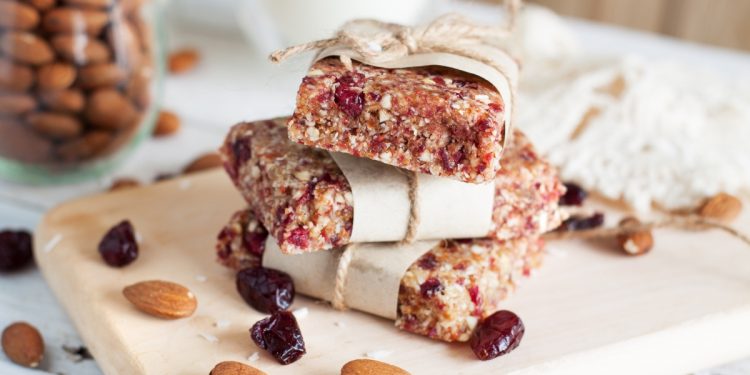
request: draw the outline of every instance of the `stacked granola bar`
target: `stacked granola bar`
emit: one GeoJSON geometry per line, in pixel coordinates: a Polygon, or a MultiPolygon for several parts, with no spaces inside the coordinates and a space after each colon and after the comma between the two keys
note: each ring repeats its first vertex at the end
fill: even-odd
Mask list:
{"type": "MultiPolygon", "coordinates": [[[[467,341],[478,322],[498,309],[501,302],[512,292],[521,277],[540,265],[544,247],[540,235],[559,226],[562,220],[557,201],[565,191],[554,168],[538,156],[530,142],[521,131],[512,131],[506,122],[506,102],[496,88],[480,77],[444,67],[432,66],[398,69],[383,69],[355,62],[349,68],[336,58],[324,58],[314,63],[301,83],[293,116],[238,124],[230,130],[221,151],[227,173],[248,204],[234,214],[218,236],[217,251],[219,262],[232,270],[264,266],[264,257],[280,266],[303,258],[306,276],[290,273],[292,277],[309,277],[309,264],[331,264],[317,262],[321,255],[341,266],[339,254],[357,251],[354,241],[356,184],[351,183],[335,152],[378,161],[395,168],[435,176],[439,184],[488,184],[486,207],[492,206],[489,227],[480,227],[483,238],[453,239],[422,243],[411,256],[401,260],[403,267],[386,261],[394,270],[353,268],[349,272],[392,274],[399,287],[393,293],[397,328],[444,341],[467,341]]],[[[408,246],[394,243],[381,245],[397,258],[406,253],[408,246]]],[[[378,260],[383,259],[377,252],[361,253],[378,260]]],[[[317,296],[334,295],[309,291],[317,296]]],[[[320,272],[332,272],[329,266],[320,272]]]]}

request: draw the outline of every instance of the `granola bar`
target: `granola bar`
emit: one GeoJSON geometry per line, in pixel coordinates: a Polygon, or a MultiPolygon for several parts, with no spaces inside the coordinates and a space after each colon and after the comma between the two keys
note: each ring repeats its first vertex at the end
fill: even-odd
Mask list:
{"type": "MultiPolygon", "coordinates": [[[[412,264],[401,279],[398,300],[398,317],[395,323],[397,327],[406,331],[445,341],[466,341],[479,320],[497,310],[501,301],[511,293],[521,278],[540,265],[543,253],[543,241],[535,237],[501,241],[490,239],[450,240],[442,241],[412,264]]],[[[249,208],[234,214],[227,225],[220,233],[217,245],[219,263],[235,270],[261,265],[263,248],[256,245],[264,242],[268,234],[249,208]],[[252,241],[244,240],[251,233],[252,241]]]]}
{"type": "Polygon", "coordinates": [[[316,62],[301,83],[297,96],[295,113],[288,123],[290,139],[301,144],[376,160],[408,170],[476,183],[492,180],[499,169],[506,131],[504,117],[504,101],[495,87],[477,76],[444,67],[433,66],[398,69],[385,69],[354,62],[351,71],[336,58],[327,58],[316,62]]]}
{"type": "MultiPolygon", "coordinates": [[[[283,253],[300,253],[337,248],[349,243],[353,222],[353,199],[349,183],[328,152],[294,143],[287,139],[286,118],[239,124],[232,128],[222,148],[225,167],[231,178],[264,225],[277,240],[283,253]]],[[[519,131],[515,131],[503,160],[504,165],[495,178],[495,200],[493,212],[493,228],[487,236],[502,240],[538,235],[556,227],[562,222],[557,202],[564,189],[557,176],[556,170],[537,155],[528,139],[519,131]]]]}

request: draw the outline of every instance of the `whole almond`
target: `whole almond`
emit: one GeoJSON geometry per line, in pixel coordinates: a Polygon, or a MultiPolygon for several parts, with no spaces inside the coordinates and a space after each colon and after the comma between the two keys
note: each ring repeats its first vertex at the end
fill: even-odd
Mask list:
{"type": "Polygon", "coordinates": [[[45,31],[52,33],[76,33],[82,31],[91,35],[98,35],[111,19],[107,12],[95,10],[69,7],[60,7],[49,11],[43,16],[42,24],[45,31]]]}
{"type": "Polygon", "coordinates": [[[140,282],[127,287],[123,291],[124,296],[138,309],[150,315],[161,318],[168,319],[175,319],[187,317],[193,314],[197,307],[197,300],[191,291],[184,286],[171,282],[155,280],[140,282]]]}
{"type": "Polygon", "coordinates": [[[222,166],[222,161],[220,156],[217,153],[213,152],[202,155],[194,160],[184,168],[183,173],[187,174],[206,170],[222,166]]]}
{"type": "Polygon", "coordinates": [[[0,33],[0,51],[8,56],[12,56],[16,61],[33,65],[42,65],[50,62],[54,59],[54,54],[50,46],[41,38],[31,33],[25,32],[8,32],[6,33],[0,33]]]}
{"type": "Polygon", "coordinates": [[[409,375],[410,373],[396,366],[370,359],[359,359],[348,362],[341,368],[341,375],[409,375]]]}
{"type": "Polygon", "coordinates": [[[138,180],[131,178],[126,177],[122,177],[114,180],[111,186],[110,185],[109,191],[114,191],[132,188],[140,186],[142,184],[138,180]]]}
{"type": "Polygon", "coordinates": [[[38,367],[44,356],[45,347],[43,339],[38,330],[33,326],[25,322],[17,322],[6,327],[2,334],[2,346],[5,353],[10,360],[17,364],[28,367],[34,368],[38,367]]]}
{"type": "Polygon", "coordinates": [[[64,4],[84,7],[99,8],[107,8],[113,4],[113,0],[63,0],[64,4]]]}
{"type": "Polygon", "coordinates": [[[80,138],[76,138],[66,142],[61,143],[57,146],[56,153],[59,159],[70,162],[74,161],[78,161],[90,158],[101,153],[112,141],[113,137],[109,132],[96,130],[87,133],[80,138]]]}
{"type": "Polygon", "coordinates": [[[248,365],[239,362],[231,361],[226,361],[218,364],[211,371],[208,375],[266,375],[266,373],[258,369],[248,365]]]}
{"type": "Polygon", "coordinates": [[[83,65],[104,63],[110,60],[111,56],[109,48],[102,42],[96,39],[83,34],[73,34],[71,35],[60,35],[56,36],[51,39],[52,48],[64,59],[78,65],[83,65]]]}
{"type": "Polygon", "coordinates": [[[41,137],[41,136],[18,121],[5,117],[0,117],[0,155],[15,160],[31,163],[37,163],[47,161],[51,158],[52,145],[50,141],[41,137]]]}
{"type": "Polygon", "coordinates": [[[0,0],[0,28],[11,29],[26,30],[33,29],[39,22],[39,15],[36,9],[28,5],[14,1],[0,0]]]}
{"type": "Polygon", "coordinates": [[[166,136],[174,134],[178,132],[180,128],[180,120],[178,116],[174,113],[169,111],[162,110],[159,114],[153,133],[153,135],[157,137],[166,136]]]}
{"type": "Polygon", "coordinates": [[[42,90],[62,90],[67,88],[72,85],[76,77],[76,70],[72,65],[64,63],[51,63],[40,67],[37,73],[37,87],[42,90]]]}
{"type": "Polygon", "coordinates": [[[197,65],[200,59],[200,55],[198,51],[190,48],[186,48],[174,52],[169,55],[168,62],[168,68],[170,73],[177,74],[183,73],[194,69],[197,65]]]}
{"type": "Polygon", "coordinates": [[[27,115],[25,121],[36,131],[43,135],[53,139],[69,139],[77,136],[83,131],[83,125],[76,117],[66,114],[51,112],[38,112],[27,115]]]}
{"type": "MultiPolygon", "coordinates": [[[[639,230],[641,231],[630,232],[618,235],[616,239],[621,250],[623,250],[626,254],[634,256],[646,254],[652,249],[654,242],[652,232],[649,230],[639,230]]],[[[624,227],[637,225],[641,224],[639,220],[632,217],[621,219],[619,226],[624,227]]]]}
{"type": "Polygon", "coordinates": [[[725,193],[721,193],[709,198],[698,211],[699,215],[703,217],[720,221],[727,223],[732,221],[742,212],[742,202],[735,196],[725,193]]]}
{"type": "Polygon", "coordinates": [[[29,112],[36,107],[36,102],[30,95],[24,94],[4,94],[0,93],[0,115],[5,114],[17,115],[29,112]]]}
{"type": "Polygon", "coordinates": [[[55,0],[27,0],[25,1],[38,10],[42,10],[43,11],[48,9],[54,6],[55,4],[55,0]]]}
{"type": "Polygon", "coordinates": [[[105,129],[119,129],[130,126],[133,122],[137,121],[137,111],[130,101],[122,95],[119,91],[112,89],[101,89],[92,93],[89,98],[84,111],[85,118],[94,126],[105,129]]]}
{"type": "Polygon", "coordinates": [[[126,80],[127,73],[123,68],[113,63],[104,63],[100,64],[94,64],[86,66],[80,69],[78,82],[81,88],[88,89],[108,86],[111,87],[115,86],[126,80]]]}
{"type": "Polygon", "coordinates": [[[119,20],[113,23],[106,33],[109,44],[113,50],[119,64],[127,66],[132,69],[141,65],[144,58],[140,40],[132,24],[126,20],[119,20]]]}
{"type": "Polygon", "coordinates": [[[23,65],[14,63],[10,59],[0,58],[0,91],[13,91],[20,92],[28,90],[34,82],[34,74],[31,68],[23,65]]]}
{"type": "Polygon", "coordinates": [[[150,85],[152,81],[152,72],[149,68],[142,66],[134,72],[126,88],[126,95],[138,106],[142,109],[147,108],[151,102],[151,89],[150,85]]]}
{"type": "Polygon", "coordinates": [[[85,103],[85,99],[83,94],[80,90],[74,89],[68,89],[68,90],[45,92],[41,92],[38,97],[43,105],[49,110],[68,113],[78,113],[83,110],[85,103]]]}

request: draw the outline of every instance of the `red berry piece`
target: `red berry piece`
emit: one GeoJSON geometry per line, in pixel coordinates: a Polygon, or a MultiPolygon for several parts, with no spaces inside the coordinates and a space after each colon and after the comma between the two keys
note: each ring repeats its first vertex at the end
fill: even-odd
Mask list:
{"type": "Polygon", "coordinates": [[[262,349],[267,351],[280,363],[286,365],[294,362],[301,358],[306,352],[304,341],[296,320],[293,314],[287,311],[277,311],[270,316],[255,323],[250,331],[252,340],[262,349]]]}
{"type": "Polygon", "coordinates": [[[236,286],[239,293],[248,304],[260,312],[267,313],[288,309],[292,303],[295,295],[294,283],[290,276],[284,272],[268,268],[257,267],[243,269],[238,273],[236,279],[236,286]]]}
{"type": "Polygon", "coordinates": [[[131,224],[128,220],[124,220],[109,230],[104,236],[100,242],[98,248],[99,252],[106,263],[113,267],[123,267],[133,262],[138,256],[138,245],[136,241],[133,228],[131,224]]]}
{"type": "Polygon", "coordinates": [[[573,216],[564,221],[561,226],[559,230],[566,231],[574,231],[590,229],[596,228],[602,226],[604,223],[604,213],[596,213],[590,216],[573,216]]]}
{"type": "Polygon", "coordinates": [[[587,191],[578,185],[572,182],[564,183],[566,189],[566,193],[559,198],[559,204],[565,206],[581,206],[584,202],[588,195],[587,191]]]}
{"type": "Polygon", "coordinates": [[[507,354],[519,346],[524,334],[525,328],[520,318],[513,312],[506,310],[501,310],[487,317],[477,326],[470,339],[470,345],[476,356],[481,360],[489,360],[507,354]]]}
{"type": "Polygon", "coordinates": [[[436,294],[441,293],[444,289],[444,287],[437,278],[431,277],[426,280],[420,286],[420,291],[423,297],[428,298],[432,297],[436,294]]]}
{"type": "Polygon", "coordinates": [[[363,90],[364,84],[364,75],[357,73],[352,73],[340,77],[337,81],[337,85],[334,94],[334,101],[341,110],[353,118],[359,116],[363,110],[365,99],[363,90]]]}
{"type": "Polygon", "coordinates": [[[32,241],[30,233],[26,231],[19,231],[5,230],[0,232],[0,271],[13,271],[21,268],[30,262],[32,258],[32,241]]]}

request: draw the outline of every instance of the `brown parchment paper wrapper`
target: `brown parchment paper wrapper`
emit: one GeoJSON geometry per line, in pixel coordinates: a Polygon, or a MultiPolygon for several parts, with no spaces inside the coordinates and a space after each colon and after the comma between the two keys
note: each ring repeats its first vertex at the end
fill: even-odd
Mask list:
{"type": "MultiPolygon", "coordinates": [[[[352,233],[350,239],[351,243],[400,241],[406,236],[412,203],[409,198],[409,185],[404,170],[373,160],[355,157],[347,154],[331,152],[332,156],[346,177],[352,189],[354,214],[352,233]]],[[[418,214],[419,218],[415,240],[451,238],[464,238],[485,237],[492,227],[492,213],[495,195],[494,183],[474,184],[466,183],[451,179],[423,174],[417,174],[418,186],[416,197],[419,209],[418,214]]]]}
{"type": "MultiPolygon", "coordinates": [[[[409,244],[358,244],[354,249],[345,283],[344,296],[344,304],[350,308],[362,311],[393,320],[397,319],[399,286],[402,278],[410,266],[421,256],[440,243],[438,241],[419,241],[409,244]]],[[[331,251],[294,255],[282,254],[275,240],[269,235],[261,266],[280,270],[289,274],[294,281],[296,291],[302,294],[328,301],[333,300],[338,264],[343,248],[331,251]]]]}

